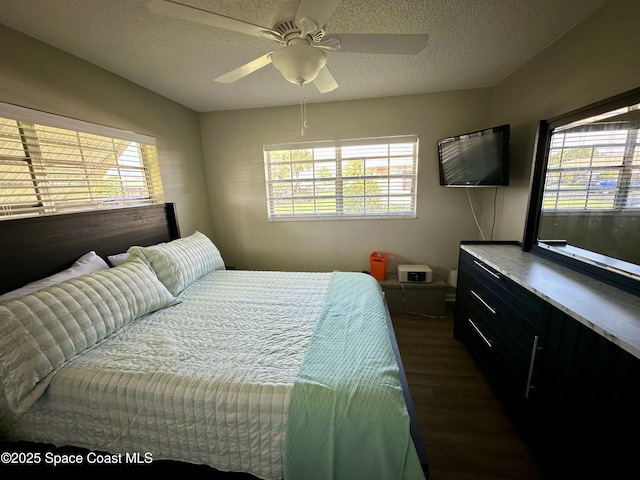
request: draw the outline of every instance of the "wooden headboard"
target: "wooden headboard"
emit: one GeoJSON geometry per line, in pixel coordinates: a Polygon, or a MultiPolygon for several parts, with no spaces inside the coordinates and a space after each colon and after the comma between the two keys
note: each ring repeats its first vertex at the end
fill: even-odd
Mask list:
{"type": "Polygon", "coordinates": [[[132,245],[146,246],[179,238],[180,234],[174,207],[172,203],[154,205],[23,218],[0,221],[0,294],[68,268],[82,255],[93,250],[106,261],[107,256],[124,252],[132,245]]]}

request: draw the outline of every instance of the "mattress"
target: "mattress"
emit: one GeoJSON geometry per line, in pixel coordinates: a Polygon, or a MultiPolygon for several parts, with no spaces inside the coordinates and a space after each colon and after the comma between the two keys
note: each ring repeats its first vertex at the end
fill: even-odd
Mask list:
{"type": "Polygon", "coordinates": [[[196,281],[164,308],[142,316],[65,364],[54,374],[41,397],[22,415],[13,414],[0,394],[0,437],[6,440],[22,440],[80,447],[92,450],[208,465],[223,471],[248,472],[261,479],[322,480],[329,478],[367,479],[377,477],[411,480],[425,480],[410,431],[410,422],[387,322],[387,314],[379,284],[369,275],[343,272],[330,273],[215,270],[196,281]]]}
{"type": "Polygon", "coordinates": [[[210,465],[220,470],[243,471],[265,479],[282,478],[287,412],[291,391],[327,293],[332,273],[231,271],[217,270],[203,277],[180,295],[181,303],[144,316],[71,362],[56,374],[44,395],[21,417],[13,416],[3,404],[0,432],[4,438],[74,446],[115,453],[152,452],[154,460],[167,459],[210,465]]]}

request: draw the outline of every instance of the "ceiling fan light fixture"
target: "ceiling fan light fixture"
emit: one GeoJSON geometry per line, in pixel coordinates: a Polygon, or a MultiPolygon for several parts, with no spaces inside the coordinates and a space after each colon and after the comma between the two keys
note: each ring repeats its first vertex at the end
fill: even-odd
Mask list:
{"type": "Polygon", "coordinates": [[[286,80],[295,84],[300,85],[312,82],[317,76],[320,70],[325,66],[327,59],[327,55],[323,50],[307,44],[285,46],[275,51],[271,55],[272,64],[278,69],[286,80]]]}

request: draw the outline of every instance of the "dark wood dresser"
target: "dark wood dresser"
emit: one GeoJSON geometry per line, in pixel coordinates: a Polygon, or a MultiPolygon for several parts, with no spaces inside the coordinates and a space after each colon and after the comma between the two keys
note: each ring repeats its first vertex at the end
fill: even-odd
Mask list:
{"type": "Polygon", "coordinates": [[[482,243],[461,244],[454,324],[454,336],[465,344],[531,445],[551,478],[620,478],[637,470],[635,458],[640,448],[640,298],[609,286],[521,250],[517,243],[482,243]]]}

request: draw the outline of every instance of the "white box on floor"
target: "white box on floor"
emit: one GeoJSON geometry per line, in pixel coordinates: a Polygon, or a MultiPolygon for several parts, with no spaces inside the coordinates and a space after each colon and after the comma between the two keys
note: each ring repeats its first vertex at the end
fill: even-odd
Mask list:
{"type": "Polygon", "coordinates": [[[399,282],[417,282],[428,283],[433,281],[433,273],[431,268],[426,265],[416,265],[405,264],[397,266],[397,278],[399,282]]]}

